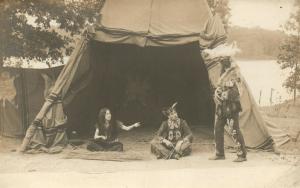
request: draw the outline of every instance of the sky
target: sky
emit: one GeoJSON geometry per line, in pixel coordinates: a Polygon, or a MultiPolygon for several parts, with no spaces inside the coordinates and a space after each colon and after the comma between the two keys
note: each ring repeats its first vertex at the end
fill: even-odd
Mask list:
{"type": "Polygon", "coordinates": [[[260,27],[265,29],[276,30],[280,30],[280,26],[284,24],[288,20],[289,16],[293,9],[293,0],[231,0],[229,5],[231,9],[231,24],[246,27],[260,27]]]}

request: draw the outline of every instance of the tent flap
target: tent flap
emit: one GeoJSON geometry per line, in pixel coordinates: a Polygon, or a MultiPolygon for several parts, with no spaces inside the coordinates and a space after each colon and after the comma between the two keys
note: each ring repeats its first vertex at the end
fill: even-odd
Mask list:
{"type": "Polygon", "coordinates": [[[64,67],[56,81],[53,87],[49,96],[48,96],[46,101],[37,115],[35,119],[35,120],[40,121],[44,119],[46,113],[49,111],[53,104],[61,99],[63,99],[69,90],[71,83],[81,74],[77,74],[76,75],[79,64],[85,64],[82,62],[85,62],[83,57],[87,57],[88,55],[88,51],[87,49],[89,40],[86,35],[84,35],[77,44],[66,66],[64,67]]]}
{"type": "Polygon", "coordinates": [[[88,44],[88,40],[86,36],[83,36],[78,43],[71,56],[68,63],[66,65],[57,79],[57,80],[51,92],[52,96],[53,95],[59,96],[63,98],[67,92],[73,80],[78,67],[81,62],[83,56],[87,54],[85,54],[88,44]]]}

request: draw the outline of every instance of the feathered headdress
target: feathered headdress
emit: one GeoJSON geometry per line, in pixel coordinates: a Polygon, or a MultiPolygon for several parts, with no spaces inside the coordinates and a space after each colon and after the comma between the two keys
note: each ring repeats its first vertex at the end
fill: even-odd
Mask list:
{"type": "Polygon", "coordinates": [[[173,103],[171,107],[164,107],[162,111],[163,115],[167,116],[171,113],[175,111],[176,113],[176,108],[177,102],[174,103],[174,105],[173,103]]]}

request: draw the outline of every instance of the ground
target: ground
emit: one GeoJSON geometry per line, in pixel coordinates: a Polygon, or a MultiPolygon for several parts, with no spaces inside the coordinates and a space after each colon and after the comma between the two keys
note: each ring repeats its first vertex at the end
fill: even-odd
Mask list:
{"type": "Polygon", "coordinates": [[[286,180],[286,174],[292,173],[294,177],[290,177],[285,183],[296,182],[295,185],[300,186],[300,182],[296,178],[292,171],[299,171],[299,165],[296,165],[294,158],[286,159],[270,153],[250,153],[247,162],[239,164],[230,161],[236,156],[232,154],[227,155],[227,159],[223,161],[208,161],[207,159],[212,153],[198,153],[178,161],[172,160],[168,161],[151,159],[151,160],[128,162],[117,162],[90,160],[72,159],[63,159],[63,154],[55,155],[22,156],[15,154],[1,154],[1,160],[3,165],[1,165],[0,186],[5,188],[16,187],[28,187],[32,188],[45,187],[107,187],[172,187],[205,187],[241,187],[245,188],[256,187],[274,187],[274,183],[279,179],[286,180]]]}
{"type": "MultiPolygon", "coordinates": [[[[4,138],[0,138],[0,187],[7,188],[21,187],[26,188],[55,187],[73,188],[80,187],[126,187],[131,188],[152,187],[163,188],[170,187],[174,188],[179,187],[220,187],[267,188],[300,187],[300,156],[298,152],[293,152],[299,145],[299,139],[293,140],[282,154],[276,154],[273,152],[253,151],[249,151],[247,162],[239,163],[232,162],[236,155],[227,149],[226,160],[218,161],[209,161],[207,158],[213,154],[213,143],[211,130],[194,128],[193,129],[196,138],[193,147],[193,155],[177,160],[156,160],[154,156],[150,155],[149,146],[149,141],[154,134],[154,130],[139,129],[120,135],[126,149],[122,155],[127,157],[127,159],[119,161],[95,160],[94,154],[89,158],[94,160],[85,160],[74,157],[70,157],[70,153],[82,152],[86,152],[84,146],[74,148],[70,146],[60,154],[20,154],[15,151],[16,147],[20,144],[20,140],[4,138]],[[133,156],[139,156],[134,160],[128,160],[133,156]]],[[[271,109],[262,109],[269,117],[276,121],[279,126],[290,134],[295,136],[295,132],[300,131],[299,120],[297,117],[289,117],[275,116],[270,113],[271,109]]],[[[119,155],[121,154],[111,153],[109,155],[119,155]]]]}

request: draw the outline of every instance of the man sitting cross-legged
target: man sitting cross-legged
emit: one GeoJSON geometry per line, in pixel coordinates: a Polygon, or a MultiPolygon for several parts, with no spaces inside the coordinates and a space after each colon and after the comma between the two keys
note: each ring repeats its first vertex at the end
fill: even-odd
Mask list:
{"type": "Polygon", "coordinates": [[[158,131],[157,135],[151,142],[151,152],[156,155],[158,159],[162,158],[167,159],[177,159],[177,160],[181,157],[189,155],[191,152],[191,145],[193,138],[192,133],[186,121],[179,118],[177,113],[175,107],[177,103],[175,103],[169,108],[163,109],[163,114],[169,118],[166,121],[162,122],[161,126],[158,131]]]}

